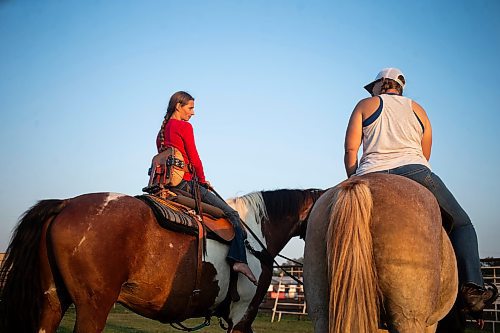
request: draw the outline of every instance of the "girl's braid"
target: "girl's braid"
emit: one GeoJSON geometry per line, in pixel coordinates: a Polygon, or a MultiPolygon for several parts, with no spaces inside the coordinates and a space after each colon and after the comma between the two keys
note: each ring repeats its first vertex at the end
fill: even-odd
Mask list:
{"type": "Polygon", "coordinates": [[[168,112],[165,115],[159,132],[158,135],[160,139],[160,145],[159,152],[163,152],[166,148],[164,144],[165,134],[164,136],[165,128],[165,127],[167,123],[169,118],[170,118],[168,112]]]}

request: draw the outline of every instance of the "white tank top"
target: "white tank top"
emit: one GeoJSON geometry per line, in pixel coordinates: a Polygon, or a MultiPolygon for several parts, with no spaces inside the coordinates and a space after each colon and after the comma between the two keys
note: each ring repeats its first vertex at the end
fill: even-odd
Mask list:
{"type": "Polygon", "coordinates": [[[410,164],[419,164],[424,165],[430,168],[430,165],[423,154],[421,143],[422,137],[424,132],[422,123],[412,109],[412,100],[403,96],[383,94],[379,96],[381,105],[377,111],[363,122],[363,154],[358,167],[356,171],[356,175],[361,175],[373,172],[386,170],[410,164]]]}

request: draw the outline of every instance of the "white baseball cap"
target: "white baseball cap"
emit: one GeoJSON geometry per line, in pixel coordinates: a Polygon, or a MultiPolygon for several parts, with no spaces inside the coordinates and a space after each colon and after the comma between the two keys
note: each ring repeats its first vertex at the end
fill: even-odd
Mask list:
{"type": "Polygon", "coordinates": [[[394,80],[395,81],[396,81],[403,89],[405,85],[404,81],[400,80],[398,76],[402,76],[404,80],[404,75],[399,69],[395,68],[384,68],[379,72],[374,81],[373,81],[365,86],[363,87],[371,94],[374,86],[376,82],[380,80],[385,78],[394,80]]]}

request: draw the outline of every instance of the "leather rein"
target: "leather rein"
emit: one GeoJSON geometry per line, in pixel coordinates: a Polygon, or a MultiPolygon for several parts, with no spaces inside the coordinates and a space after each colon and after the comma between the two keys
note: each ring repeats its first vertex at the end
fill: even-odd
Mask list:
{"type": "MultiPolygon", "coordinates": [[[[251,245],[246,238],[244,243],[249,252],[257,258],[263,264],[272,270],[274,266],[282,270],[285,274],[291,278],[300,285],[303,285],[303,282],[284,269],[275,259],[275,257],[270,254],[266,247],[251,228],[240,218],[240,221],[245,228],[251,235],[255,241],[259,244],[262,249],[261,251],[258,251],[251,246],[251,245]]],[[[299,262],[286,257],[278,253],[277,256],[285,259],[295,263],[302,267],[304,265],[299,262]]],[[[224,201],[225,201],[215,190],[212,186],[209,186],[209,190],[214,193],[217,197],[224,201]]]]}
{"type": "MultiPolygon", "coordinates": [[[[272,271],[274,267],[273,264],[300,285],[304,283],[298,279],[287,271],[277,263],[273,256],[269,252],[265,246],[260,240],[252,229],[240,218],[240,221],[246,230],[250,233],[257,243],[261,246],[262,250],[260,251],[255,250],[246,238],[244,243],[249,252],[272,271]]],[[[187,332],[192,332],[203,328],[210,325],[210,321],[211,315],[206,315],[204,322],[194,327],[188,327],[179,322],[171,322],[169,325],[175,329],[187,332]]],[[[198,302],[199,290],[199,286],[198,288],[201,272],[201,258],[199,257],[197,261],[197,272],[195,276],[195,289],[189,298],[188,302],[189,306],[188,307],[198,302]]],[[[205,231],[202,223],[199,223],[198,253],[201,254],[201,250],[205,255],[206,248],[204,241],[204,237],[205,231]],[[199,237],[201,233],[203,236],[199,237]]],[[[196,211],[201,216],[202,212],[201,205],[201,199],[199,189],[194,189],[194,196],[197,203],[196,211]]],[[[279,254],[277,256],[293,262],[301,266],[303,264],[279,254]]],[[[210,186],[207,188],[223,201],[226,201],[210,186]]],[[[219,324],[222,329],[227,330],[220,317],[219,318],[219,324]]],[[[192,187],[200,186],[198,183],[192,187]]]]}

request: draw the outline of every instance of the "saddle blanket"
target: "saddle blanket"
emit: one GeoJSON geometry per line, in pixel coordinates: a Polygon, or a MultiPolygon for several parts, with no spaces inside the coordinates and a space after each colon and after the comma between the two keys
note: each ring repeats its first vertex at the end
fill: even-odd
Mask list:
{"type": "MultiPolygon", "coordinates": [[[[177,232],[198,236],[199,230],[197,221],[198,217],[194,212],[192,208],[186,206],[172,200],[166,200],[157,196],[146,194],[135,197],[146,203],[152,210],[159,224],[164,228],[177,232]]],[[[214,217],[204,213],[202,223],[207,231],[207,237],[216,240],[227,243],[231,241],[234,237],[234,230],[231,223],[225,218],[219,217],[214,217]]]]}

